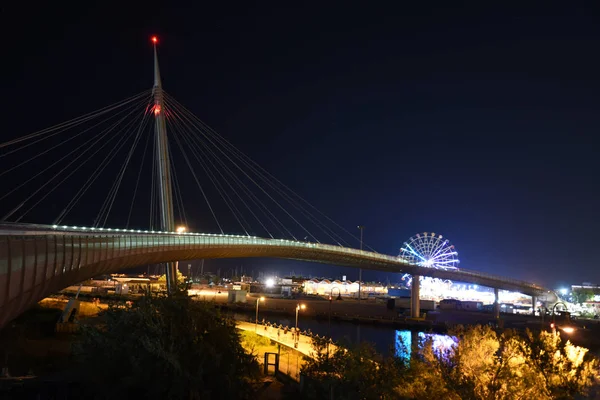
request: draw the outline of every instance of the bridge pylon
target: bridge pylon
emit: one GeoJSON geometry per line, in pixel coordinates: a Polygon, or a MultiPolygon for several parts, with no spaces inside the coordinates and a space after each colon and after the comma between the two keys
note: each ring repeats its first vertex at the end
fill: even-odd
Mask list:
{"type": "MultiPolygon", "coordinates": [[[[158,188],[160,199],[159,203],[161,230],[167,232],[171,232],[175,231],[173,204],[173,196],[172,189],[168,141],[165,117],[164,98],[160,74],[157,51],[157,37],[153,35],[152,39],[154,50],[154,82],[153,91],[154,101],[153,112],[155,119],[155,139],[156,153],[158,169],[157,173],[158,179],[158,188]]],[[[169,293],[174,293],[177,289],[177,262],[170,262],[165,264],[167,288],[169,293]]]]}

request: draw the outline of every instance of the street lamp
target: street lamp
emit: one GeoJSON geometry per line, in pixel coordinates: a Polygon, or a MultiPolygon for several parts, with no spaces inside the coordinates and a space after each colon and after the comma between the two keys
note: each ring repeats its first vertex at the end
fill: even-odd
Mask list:
{"type": "Polygon", "coordinates": [[[256,303],[256,309],[255,326],[255,334],[257,331],[258,317],[259,301],[265,301],[265,297],[264,296],[260,296],[262,297],[257,298],[256,303]]]}
{"type": "Polygon", "coordinates": [[[333,291],[337,289],[338,291],[338,295],[336,299],[337,300],[342,300],[341,293],[340,289],[337,287],[333,287],[330,292],[329,301],[329,335],[331,338],[331,306],[333,298],[333,291]]]}
{"type": "Polygon", "coordinates": [[[338,296],[336,300],[342,300],[341,293],[339,287],[333,287],[330,292],[329,301],[329,316],[328,320],[329,320],[328,330],[328,334],[329,338],[327,346],[327,352],[329,355],[329,342],[331,339],[331,306],[333,298],[333,292],[336,288],[338,291],[338,296]]]}
{"type": "Polygon", "coordinates": [[[298,314],[301,309],[303,310],[307,307],[303,304],[297,304],[296,309],[296,329],[295,336],[294,347],[297,348],[298,346],[298,314]]]}
{"type": "MultiPolygon", "coordinates": [[[[362,275],[362,268],[359,268],[359,284],[358,297],[359,303],[361,300],[361,295],[362,275]]],[[[357,227],[360,231],[360,249],[362,252],[363,248],[363,232],[365,227],[361,225],[357,226],[357,227]]]]}
{"type": "MultiPolygon", "coordinates": [[[[176,228],[176,232],[179,234],[183,234],[188,229],[184,226],[179,226],[176,228]]],[[[175,261],[175,269],[177,272],[178,268],[178,265],[179,261],[175,261]]],[[[155,38],[154,36],[153,39],[155,38]]]]}
{"type": "Polygon", "coordinates": [[[575,328],[570,326],[568,326],[560,328],[562,331],[568,334],[570,334],[574,332],[575,330],[575,328]]]}

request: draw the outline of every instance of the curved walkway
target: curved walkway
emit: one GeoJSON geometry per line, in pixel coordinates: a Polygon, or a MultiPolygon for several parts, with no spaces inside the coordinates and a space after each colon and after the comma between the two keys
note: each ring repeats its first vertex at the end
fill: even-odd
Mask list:
{"type": "MultiPolygon", "coordinates": [[[[293,335],[289,332],[286,334],[280,329],[259,324],[257,326],[253,323],[240,321],[236,321],[237,327],[242,330],[254,332],[261,336],[270,338],[270,339],[279,344],[292,348],[294,348],[294,342],[293,335]],[[278,337],[278,329],[280,333],[278,337]]],[[[299,336],[298,347],[294,349],[308,357],[313,357],[312,338],[301,333],[299,336]]]]}

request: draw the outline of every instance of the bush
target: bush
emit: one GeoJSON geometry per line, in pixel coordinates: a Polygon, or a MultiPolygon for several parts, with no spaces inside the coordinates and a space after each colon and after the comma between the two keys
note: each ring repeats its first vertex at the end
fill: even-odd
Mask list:
{"type": "Polygon", "coordinates": [[[257,334],[251,331],[245,331],[240,332],[241,339],[245,346],[243,347],[251,348],[255,348],[269,346],[271,345],[271,339],[267,337],[257,334]]]}
{"type": "Polygon", "coordinates": [[[372,347],[364,344],[346,349],[339,347],[328,355],[325,341],[319,338],[313,342],[315,358],[308,358],[302,371],[307,381],[305,397],[317,399],[446,399],[451,400],[474,399],[536,399],[572,399],[590,395],[590,389],[598,383],[598,360],[588,355],[588,350],[562,341],[558,332],[528,333],[521,335],[509,330],[499,334],[488,326],[477,326],[468,328],[458,328],[453,334],[457,340],[448,350],[436,349],[431,337],[412,350],[412,359],[407,363],[393,356],[378,357],[372,347]]]}
{"type": "Polygon", "coordinates": [[[170,399],[252,398],[252,385],[259,372],[258,365],[254,358],[245,352],[241,345],[240,337],[232,321],[222,318],[215,309],[200,302],[194,302],[184,296],[165,297],[148,294],[130,307],[110,307],[105,315],[106,325],[101,328],[84,328],[77,353],[81,368],[82,379],[90,390],[92,398],[114,398],[117,392],[119,398],[135,397],[153,399],[170,399]]]}
{"type": "Polygon", "coordinates": [[[427,399],[438,397],[449,399],[513,399],[517,398],[546,399],[569,399],[579,395],[585,395],[588,389],[597,382],[598,364],[596,359],[586,357],[587,349],[575,346],[568,342],[562,343],[558,332],[542,332],[536,336],[529,331],[524,338],[509,330],[499,334],[487,326],[477,326],[467,329],[460,328],[454,333],[458,340],[454,348],[445,353],[438,353],[430,340],[423,343],[416,356],[411,361],[409,372],[405,377],[403,384],[398,387],[398,393],[406,398],[417,399],[427,399]]]}
{"type": "Polygon", "coordinates": [[[400,380],[404,372],[404,364],[401,360],[394,357],[386,357],[377,362],[371,361],[378,357],[373,346],[364,342],[348,349],[339,346],[331,347],[327,352],[327,340],[317,338],[313,340],[314,357],[307,357],[301,372],[306,378],[307,382],[306,388],[307,392],[305,397],[313,399],[385,399],[395,397],[395,388],[400,384],[400,380]]]}

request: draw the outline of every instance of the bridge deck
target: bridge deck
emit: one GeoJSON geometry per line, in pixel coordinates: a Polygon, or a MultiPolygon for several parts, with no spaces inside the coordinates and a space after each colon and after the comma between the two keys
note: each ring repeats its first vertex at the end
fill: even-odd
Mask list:
{"type": "Polygon", "coordinates": [[[397,273],[406,273],[467,282],[539,296],[552,295],[550,291],[536,284],[464,269],[454,270],[441,270],[410,264],[396,257],[338,246],[306,242],[243,236],[187,233],[183,234],[125,230],[4,224],[0,228],[0,327],[49,294],[76,283],[96,276],[135,266],[185,260],[213,258],[267,257],[291,259],[397,273]]]}

